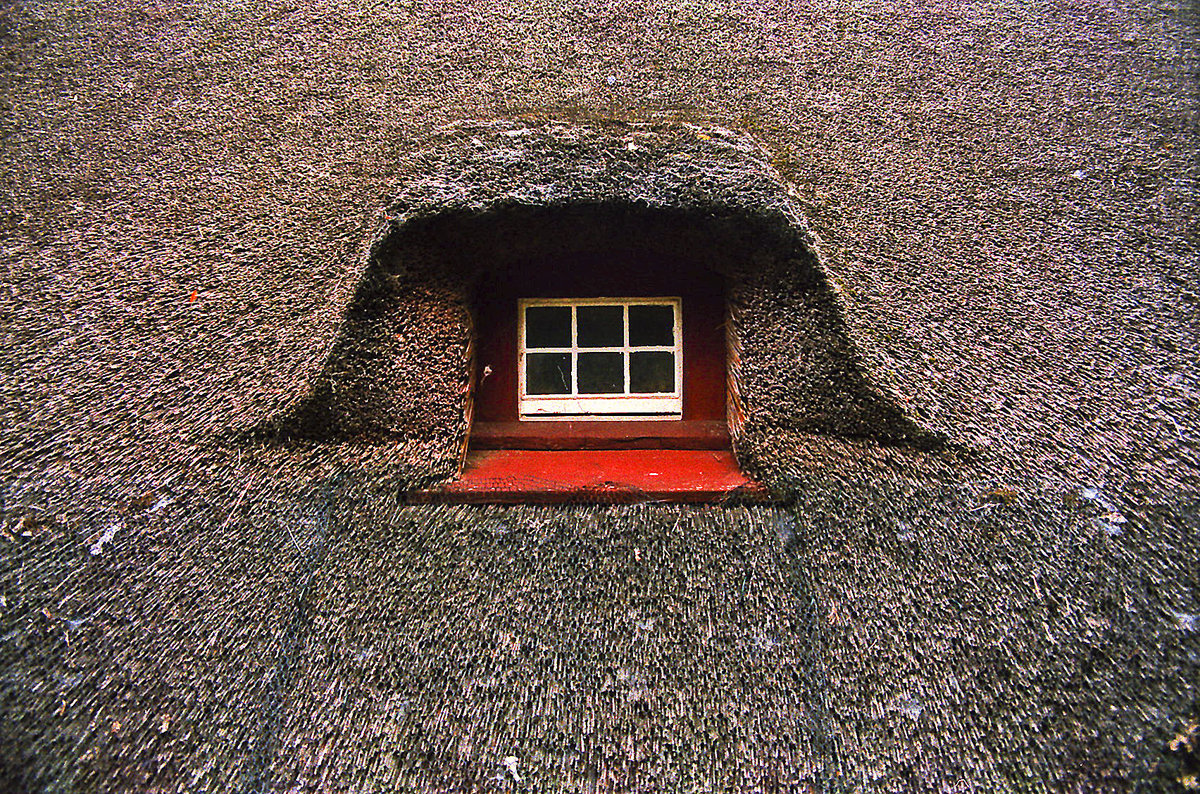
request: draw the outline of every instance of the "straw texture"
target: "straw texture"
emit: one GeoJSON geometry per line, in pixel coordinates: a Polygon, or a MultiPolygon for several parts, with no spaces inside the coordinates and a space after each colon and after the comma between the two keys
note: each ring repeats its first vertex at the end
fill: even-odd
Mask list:
{"type": "Polygon", "coordinates": [[[1196,781],[1200,622],[1200,383],[1197,376],[1197,16],[1188,3],[379,3],[7,3],[0,11],[0,787],[16,791],[1186,791],[1196,781]],[[446,265],[449,221],[516,246],[535,221],[579,230],[571,205],[604,215],[596,235],[672,223],[672,240],[763,245],[773,256],[739,272],[725,261],[735,303],[742,411],[738,454],[781,498],[771,507],[590,506],[488,509],[404,506],[401,492],[453,475],[462,447],[469,342],[464,317],[465,256],[446,265]],[[835,388],[805,392],[806,316],[829,319],[835,388]],[[862,396],[853,425],[822,409],[833,393],[862,396]],[[533,144],[496,145],[519,128],[533,144]],[[946,443],[910,443],[918,430],[946,443]]]}

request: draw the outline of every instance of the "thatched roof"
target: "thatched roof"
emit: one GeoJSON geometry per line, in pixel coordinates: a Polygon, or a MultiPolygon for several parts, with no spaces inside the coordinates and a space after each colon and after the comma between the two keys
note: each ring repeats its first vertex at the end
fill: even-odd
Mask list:
{"type": "Polygon", "coordinates": [[[1197,19],[1190,5],[942,4],[915,6],[674,3],[644,6],[259,4],[252,7],[9,3],[0,8],[3,286],[0,311],[0,782],[15,790],[545,790],[1157,790],[1182,786],[1197,765],[1198,594],[1200,379],[1197,374],[1197,19]],[[864,372],[918,424],[947,434],[947,450],[923,451],[773,424],[749,451],[783,501],[774,507],[463,508],[403,506],[398,492],[454,470],[452,435],[249,444],[238,434],[293,407],[327,367],[392,202],[416,184],[428,140],[471,140],[462,118],[595,128],[615,123],[733,129],[769,153],[818,249],[864,372]]]}
{"type": "Polygon", "coordinates": [[[715,271],[725,282],[729,317],[715,318],[736,341],[738,412],[749,418],[734,429],[744,465],[770,470],[778,463],[774,454],[755,456],[752,450],[768,448],[780,428],[865,438],[926,448],[943,445],[949,435],[924,426],[871,373],[848,332],[845,309],[790,189],[752,137],[709,124],[531,123],[504,121],[454,123],[419,144],[406,166],[406,181],[384,209],[351,301],[321,369],[285,408],[256,421],[247,435],[254,439],[445,438],[449,449],[460,448],[466,425],[472,327],[468,317],[485,275],[499,281],[532,267],[544,279],[574,256],[599,251],[604,259],[668,260],[672,280],[687,281],[699,270],[715,271]]]}

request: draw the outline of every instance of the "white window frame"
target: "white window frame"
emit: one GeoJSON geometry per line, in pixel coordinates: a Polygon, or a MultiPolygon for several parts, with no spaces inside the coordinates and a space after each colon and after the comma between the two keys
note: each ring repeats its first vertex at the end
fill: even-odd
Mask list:
{"type": "Polygon", "coordinates": [[[679,420],[682,416],[683,366],[682,322],[682,300],[678,297],[596,298],[519,299],[518,304],[518,396],[519,412],[521,420],[679,420]],[[580,352],[623,352],[625,393],[581,396],[577,393],[578,368],[577,358],[580,352]],[[610,347],[582,347],[578,346],[576,308],[588,305],[619,305],[623,307],[624,345],[610,347]],[[526,393],[526,352],[545,353],[569,353],[571,357],[571,394],[557,395],[530,395],[526,393]],[[541,306],[571,306],[571,323],[572,343],[570,347],[527,348],[525,332],[526,308],[541,306]],[[629,368],[630,352],[673,352],[675,366],[674,393],[628,394],[630,377],[629,368]],[[672,305],[674,310],[674,344],[670,346],[633,346],[629,344],[629,307],[636,305],[672,305]]]}

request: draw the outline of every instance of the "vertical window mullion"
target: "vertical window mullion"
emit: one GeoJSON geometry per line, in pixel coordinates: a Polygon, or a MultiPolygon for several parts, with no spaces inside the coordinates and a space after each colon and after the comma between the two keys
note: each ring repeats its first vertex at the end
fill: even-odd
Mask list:
{"type": "Polygon", "coordinates": [[[675,394],[679,395],[682,401],[683,389],[683,380],[682,357],[683,349],[681,307],[681,301],[672,302],[674,346],[673,352],[675,372],[674,376],[675,382],[675,394]]]}
{"type": "Polygon", "coordinates": [[[526,317],[525,318],[527,308],[523,301],[518,301],[518,337],[519,341],[518,348],[518,414],[521,410],[520,403],[524,398],[527,388],[527,364],[526,317]]]}
{"type": "Polygon", "coordinates": [[[623,392],[626,396],[630,394],[630,339],[629,316],[629,304],[627,301],[623,306],[623,349],[622,353],[623,369],[623,392]]]}
{"type": "Polygon", "coordinates": [[[571,378],[571,395],[578,396],[577,374],[578,370],[578,356],[577,305],[571,304],[571,352],[570,356],[571,378]]]}

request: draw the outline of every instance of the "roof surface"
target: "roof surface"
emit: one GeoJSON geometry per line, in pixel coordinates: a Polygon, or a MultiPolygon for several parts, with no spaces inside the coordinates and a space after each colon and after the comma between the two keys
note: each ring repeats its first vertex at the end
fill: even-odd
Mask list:
{"type": "Polygon", "coordinates": [[[0,9],[0,224],[4,270],[0,307],[0,770],[9,788],[37,791],[541,790],[1164,790],[1196,770],[1196,744],[1174,739],[1200,716],[1193,682],[1200,678],[1197,315],[1197,17],[1190,3],[649,3],[143,4],[7,3],[0,9]],[[295,403],[326,362],[392,201],[420,177],[422,141],[455,133],[460,120],[504,118],[528,125],[618,123],[728,128],[754,137],[792,188],[870,374],[956,447],[932,453],[776,430],[755,453],[784,502],[772,507],[447,508],[403,506],[398,492],[453,472],[453,438],[245,446],[230,435],[295,403]]]}

